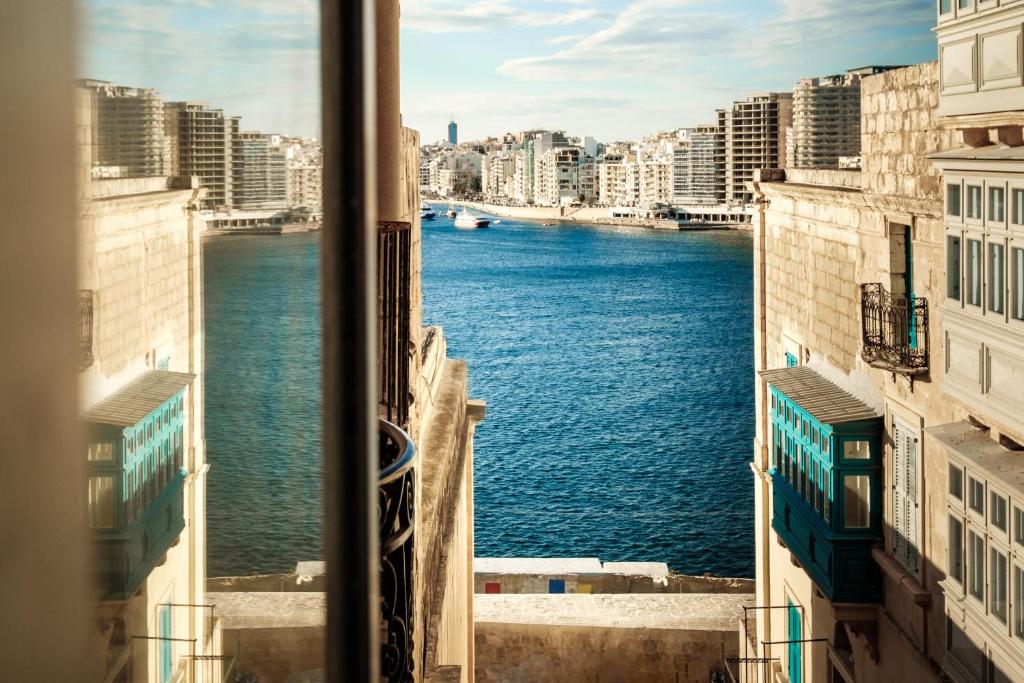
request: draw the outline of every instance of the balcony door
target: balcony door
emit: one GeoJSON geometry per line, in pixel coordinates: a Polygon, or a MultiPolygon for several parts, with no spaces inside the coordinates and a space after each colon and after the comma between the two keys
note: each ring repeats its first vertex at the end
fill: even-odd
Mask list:
{"type": "Polygon", "coordinates": [[[788,601],[787,620],[788,630],[787,634],[788,644],[788,667],[790,683],[802,683],[802,645],[801,641],[802,623],[800,608],[788,601]]]}

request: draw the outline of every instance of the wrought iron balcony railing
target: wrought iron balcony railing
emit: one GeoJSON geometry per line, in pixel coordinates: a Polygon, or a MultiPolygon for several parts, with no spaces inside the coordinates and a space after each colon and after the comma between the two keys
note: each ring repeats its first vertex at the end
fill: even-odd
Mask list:
{"type": "Polygon", "coordinates": [[[928,304],[926,299],[918,297],[904,297],[891,295],[879,282],[861,285],[862,297],[862,358],[873,366],[901,374],[914,375],[927,373],[929,365],[928,332],[928,304]]]}
{"type": "Polygon", "coordinates": [[[379,399],[381,417],[401,427],[408,427],[410,396],[409,386],[411,342],[410,336],[411,242],[411,224],[407,222],[379,222],[378,227],[377,258],[378,290],[378,357],[379,399]]]}
{"type": "Polygon", "coordinates": [[[414,447],[409,436],[393,424],[380,419],[380,466],[378,512],[380,528],[380,553],[381,631],[381,678],[391,683],[411,683],[414,679],[413,631],[414,627],[413,600],[414,526],[414,494],[415,490],[414,447]]]}

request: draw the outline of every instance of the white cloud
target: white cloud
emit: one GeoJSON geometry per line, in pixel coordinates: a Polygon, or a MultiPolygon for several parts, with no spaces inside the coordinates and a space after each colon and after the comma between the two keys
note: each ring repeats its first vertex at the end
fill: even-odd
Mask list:
{"type": "Polygon", "coordinates": [[[578,7],[588,3],[568,0],[548,3],[562,5],[559,11],[542,11],[524,8],[522,0],[478,0],[469,4],[444,0],[412,0],[403,4],[401,19],[403,28],[428,33],[445,33],[469,31],[496,30],[509,27],[542,27],[575,24],[604,17],[607,14],[597,9],[578,7]]]}

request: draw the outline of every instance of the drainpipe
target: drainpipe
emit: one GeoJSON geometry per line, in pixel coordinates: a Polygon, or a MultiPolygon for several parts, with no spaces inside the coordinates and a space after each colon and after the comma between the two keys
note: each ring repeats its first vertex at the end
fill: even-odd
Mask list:
{"type": "MultiPolygon", "coordinates": [[[[768,370],[766,298],[766,217],[765,212],[768,202],[760,187],[760,178],[755,178],[752,187],[758,209],[755,227],[756,242],[755,249],[755,327],[759,340],[755,347],[755,371],[768,370]]],[[[757,463],[754,468],[758,486],[766,493],[765,473],[767,469],[769,456],[767,443],[769,431],[767,383],[759,379],[760,409],[758,416],[762,438],[755,456],[757,463]]],[[[762,535],[761,543],[763,551],[762,564],[763,588],[760,597],[761,604],[771,605],[771,575],[768,569],[771,537],[767,496],[763,494],[760,498],[761,503],[762,535]]],[[[767,641],[771,639],[771,610],[759,610],[767,641]]]]}

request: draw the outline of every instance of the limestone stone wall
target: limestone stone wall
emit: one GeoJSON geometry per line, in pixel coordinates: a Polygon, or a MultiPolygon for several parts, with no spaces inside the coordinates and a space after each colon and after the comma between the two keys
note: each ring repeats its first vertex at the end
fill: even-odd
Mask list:
{"type": "Polygon", "coordinates": [[[564,581],[566,593],[618,594],[629,593],[645,594],[658,593],[718,593],[733,594],[752,593],[754,580],[670,574],[658,577],[614,573],[566,574],[517,574],[476,572],[474,579],[476,593],[486,594],[487,583],[500,583],[501,594],[545,594],[549,592],[549,582],[553,579],[564,581]]]}
{"type": "MultiPolygon", "coordinates": [[[[755,502],[758,513],[758,601],[768,605],[802,604],[805,611],[805,637],[836,639],[837,628],[846,630],[853,645],[859,680],[931,680],[944,652],[944,622],[940,581],[944,577],[947,539],[945,517],[946,459],[942,448],[928,438],[924,428],[965,418],[940,392],[943,359],[941,334],[944,275],[940,180],[925,155],[960,143],[957,133],[940,129],[936,117],[938,76],[935,64],[923,64],[866,78],[863,83],[863,167],[860,190],[824,178],[760,183],[764,217],[755,232],[755,274],[757,308],[755,338],[759,368],[783,367],[788,351],[883,413],[888,435],[896,419],[919,432],[919,564],[907,573],[894,563],[883,573],[885,602],[867,617],[844,617],[819,597],[812,582],[770,528],[772,492],[764,460],[758,459],[755,502]],[[888,291],[899,291],[905,269],[901,250],[904,226],[910,227],[915,296],[928,300],[930,372],[914,379],[871,367],[862,357],[862,319],[860,286],[880,282],[888,291]],[[913,600],[923,589],[932,603],[924,607],[913,600]]],[[[885,443],[883,552],[892,551],[892,443],[885,443]]],[[[781,612],[758,614],[758,639],[785,640],[787,623],[781,612]]],[[[826,652],[819,647],[804,649],[804,667],[814,681],[827,675],[826,652]]],[[[758,380],[757,450],[763,455],[769,428],[765,415],[764,385],[758,380]]]]}

